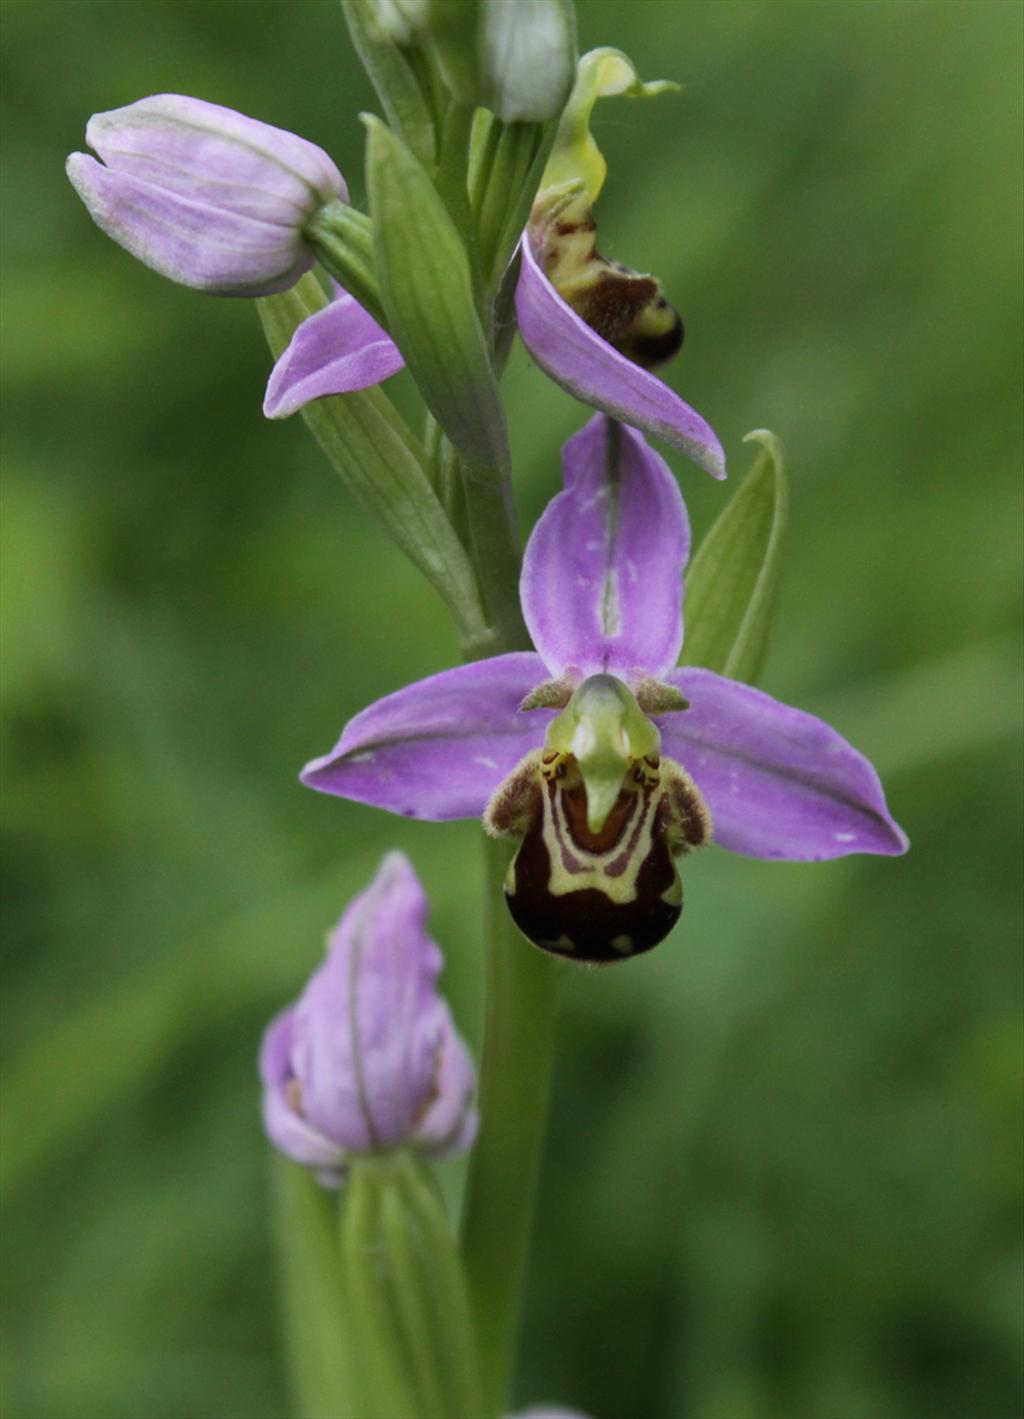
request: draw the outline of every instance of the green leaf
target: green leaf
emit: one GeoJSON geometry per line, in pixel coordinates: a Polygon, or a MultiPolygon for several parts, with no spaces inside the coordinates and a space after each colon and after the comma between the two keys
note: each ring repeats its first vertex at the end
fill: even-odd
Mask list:
{"type": "Polygon", "coordinates": [[[366,1413],[365,1376],[360,1373],[360,1353],[342,1283],[341,1257],[334,1222],[334,1193],[328,1193],[305,1168],[275,1156],[274,1177],[276,1241],[286,1353],[297,1410],[305,1419],[362,1419],[366,1413]]]}
{"type": "MultiPolygon", "coordinates": [[[[452,613],[466,645],[485,641],[487,630],[473,568],[432,486],[427,470],[424,451],[387,397],[378,387],[363,391],[325,397],[306,406],[301,412],[318,443],[351,492],[381,519],[396,542],[439,591],[452,613]]],[[[307,275],[290,291],[257,301],[270,348],[276,358],[284,350],[297,326],[327,302],[313,275],[307,275]]]]}
{"type": "Polygon", "coordinates": [[[782,443],[767,430],[755,430],[744,439],[762,446],[752,468],[706,536],[693,560],[686,582],[686,638],[683,662],[706,667],[739,680],[753,683],[762,663],[773,611],[788,502],[782,443]]]}
{"type": "Polygon", "coordinates": [[[377,0],[342,0],[343,11],[354,47],[376,90],[389,121],[417,157],[430,166],[437,155],[437,137],[433,113],[412,61],[412,54],[401,47],[382,21],[377,0]]]}
{"type": "Polygon", "coordinates": [[[416,9],[421,13],[420,33],[432,53],[447,87],[457,103],[472,106],[480,101],[481,79],[479,61],[480,0],[419,0],[416,9]]]}
{"type": "Polygon", "coordinates": [[[427,173],[407,146],[378,120],[368,115],[367,180],[374,222],[378,282],[390,329],[429,409],[469,465],[481,470],[507,470],[509,458],[504,412],[487,342],[477,311],[469,257],[452,218],[427,173]]]}
{"type": "Polygon", "coordinates": [[[405,1152],[353,1158],[341,1200],[340,1247],[345,1294],[350,1304],[357,1344],[369,1378],[366,1416],[390,1419],[481,1414],[477,1363],[466,1286],[455,1240],[440,1198],[422,1164],[405,1152]]]}
{"type": "Polygon", "coordinates": [[[482,151],[478,171],[473,174],[473,206],[485,279],[495,286],[499,283],[526,224],[540,182],[554,130],[553,124],[546,131],[537,125],[520,123],[506,124],[493,117],[480,144],[482,151]]]}

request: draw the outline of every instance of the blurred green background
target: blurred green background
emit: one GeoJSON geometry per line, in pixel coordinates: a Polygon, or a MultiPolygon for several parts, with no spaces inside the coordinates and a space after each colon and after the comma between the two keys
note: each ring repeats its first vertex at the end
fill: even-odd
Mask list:
{"type": "MultiPolygon", "coordinates": [[[[598,122],[611,173],[599,210],[605,252],[660,274],[687,321],[688,344],[668,379],[716,425],[739,475],[744,431],[766,424],[788,443],[793,517],[766,689],[828,718],[876,761],[914,849],[904,860],[853,859],[816,867],[748,862],[713,849],[689,866],[684,923],[662,950],[611,973],[569,973],[518,1400],[560,1399],[603,1419],[1005,1419],[1019,1412],[1020,953],[1018,711],[1020,5],[1004,3],[583,0],[581,42],[624,46],[646,76],[681,80],[684,92],[649,104],[607,103],[598,122]]],[[[376,106],[330,0],[8,0],[5,8],[5,642],[6,858],[6,1412],[13,1417],[286,1416],[290,1408],[277,1348],[267,1151],[259,1129],[254,1059],[263,1022],[296,992],[319,954],[324,931],[391,843],[409,851],[431,891],[449,993],[468,1036],[476,1039],[480,973],[476,827],[414,825],[301,790],[295,774],[368,700],[453,662],[457,648],[439,603],[336,482],[298,422],[268,426],[259,413],[268,360],[252,306],[178,290],[133,262],[95,230],[62,175],[89,114],[162,89],[202,95],[299,132],[329,148],[362,198],[360,110],[376,106]]],[[[524,527],[559,484],[558,446],[586,417],[516,350],[506,378],[524,527]]],[[[728,493],[671,454],[701,533],[728,493]]]]}

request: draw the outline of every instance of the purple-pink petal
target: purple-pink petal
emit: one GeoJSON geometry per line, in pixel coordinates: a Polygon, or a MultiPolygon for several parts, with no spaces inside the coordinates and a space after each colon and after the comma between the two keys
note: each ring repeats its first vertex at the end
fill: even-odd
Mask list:
{"type": "Polygon", "coordinates": [[[690,709],[661,717],[662,752],[684,765],[707,800],[712,813],[714,841],[733,851],[760,858],[817,861],[858,853],[896,855],[906,851],[908,839],[890,815],[877,773],[867,759],[824,722],[803,711],[784,705],[761,691],[704,669],[683,667],[664,677],[689,699],[690,709]]]}
{"type": "Polygon", "coordinates": [[[405,362],[395,343],[354,297],[340,289],[334,300],[300,324],[272,370],[262,411],[269,418],[286,418],[309,402],[325,396],[355,392],[380,383],[401,369],[405,362]]]}
{"type": "Polygon", "coordinates": [[[348,188],[332,159],[318,146],[294,134],[215,103],[183,95],[159,93],[113,111],[93,115],[86,126],[86,141],[112,171],[124,172],[186,198],[246,216],[293,227],[332,196],[348,200],[348,188]]]}
{"type": "Polygon", "coordinates": [[[307,765],[300,777],[305,785],[409,817],[438,821],[480,817],[493,790],[530,749],[541,746],[552,710],[519,711],[521,700],[548,675],[544,663],[536,653],[516,652],[450,669],[406,687],[376,702],[350,721],[333,751],[307,765]]]}
{"type": "Polygon", "coordinates": [[[324,1170],[339,1169],[344,1165],[344,1150],[338,1143],[330,1139],[306,1121],[289,1095],[289,1085],[293,1088],[292,1049],[294,1021],[294,1007],[289,1007],[275,1018],[265,1032],[260,1055],[260,1073],[263,1086],[263,1122],[266,1133],[276,1148],[299,1163],[324,1170]]]}
{"type": "Polygon", "coordinates": [[[676,664],[682,643],[683,570],[690,551],[689,519],[675,477],[638,432],[598,415],[564,446],[563,459],[565,490],[551,500],[528,540],[520,588],[524,614],[534,643],[554,676],[571,666],[586,675],[606,670],[628,679],[635,672],[659,677],[676,664]]]}
{"type": "Polygon", "coordinates": [[[587,325],[562,298],[540,268],[527,236],[520,244],[522,259],[516,294],[517,321],[524,342],[536,362],[557,383],[576,398],[621,421],[659,437],[680,450],[715,478],[725,478],[725,452],[710,425],[657,377],[625,357],[587,325]]]}
{"type": "Polygon", "coordinates": [[[314,264],[314,253],[283,227],[211,208],[126,174],[113,172],[87,154],[75,153],[66,162],[68,176],[98,227],[139,261],[174,282],[210,293],[249,296],[268,294],[287,289],[314,264]]]}
{"type": "Polygon", "coordinates": [[[507,1419],[587,1419],[587,1417],[579,1411],[567,1409],[563,1407],[546,1404],[542,1404],[524,1411],[517,1411],[515,1415],[507,1416],[507,1419]]]}
{"type": "Polygon", "coordinates": [[[295,1009],[292,1063],[300,1087],[304,1114],[315,1128],[353,1152],[375,1151],[405,1142],[435,1093],[435,1060],[441,1043],[435,987],[442,963],[441,953],[426,933],[427,899],[408,861],[398,852],[386,856],[373,883],[351,903],[333,932],[324,962],[312,977],[295,1009]]]}
{"type": "Polygon", "coordinates": [[[434,1094],[423,1116],[415,1126],[415,1144],[422,1152],[438,1157],[464,1150],[472,1144],[478,1126],[478,1114],[472,1103],[476,1085],[475,1069],[467,1048],[456,1029],[446,1002],[438,1000],[436,1007],[437,1017],[435,1027],[438,1045],[434,1063],[434,1094]]]}

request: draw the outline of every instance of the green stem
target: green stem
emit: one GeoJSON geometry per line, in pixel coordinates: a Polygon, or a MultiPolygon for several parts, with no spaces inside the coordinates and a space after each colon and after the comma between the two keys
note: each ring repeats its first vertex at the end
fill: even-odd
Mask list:
{"type": "Polygon", "coordinates": [[[445,117],[441,138],[440,162],[436,182],[437,189],[462,237],[469,260],[477,312],[486,330],[487,326],[487,292],[468,187],[469,161],[474,110],[472,106],[452,102],[445,117]]]}
{"type": "Polygon", "coordinates": [[[305,236],[314,247],[322,265],[386,330],[388,322],[382,304],[375,270],[372,220],[341,199],[333,199],[315,213],[306,225],[305,236]]]}
{"type": "Polygon", "coordinates": [[[507,844],[487,842],[487,945],[485,1031],[480,1076],[480,1131],[470,1166],[463,1225],[463,1254],[477,1328],[485,1415],[505,1413],[520,1320],[521,1300],[547,1106],[553,1049],[557,967],[551,959],[529,945],[514,927],[501,895],[509,854],[507,844]]]}
{"type": "Polygon", "coordinates": [[[474,1328],[464,1274],[445,1207],[439,1195],[433,1177],[423,1163],[409,1155],[400,1155],[397,1161],[402,1170],[403,1198],[408,1209],[407,1230],[417,1238],[422,1293],[430,1296],[432,1304],[426,1308],[437,1362],[436,1367],[445,1385],[445,1413],[463,1419],[478,1415],[481,1407],[474,1328]]]}
{"type": "Polygon", "coordinates": [[[499,650],[526,649],[531,643],[522,615],[519,597],[520,556],[510,477],[505,470],[476,468],[462,460],[462,486],[473,562],[487,620],[494,630],[494,644],[484,653],[493,654],[499,650]]]}
{"type": "Polygon", "coordinates": [[[412,1235],[406,1199],[393,1187],[384,1190],[381,1199],[381,1228],[386,1247],[387,1259],[393,1274],[393,1295],[396,1313],[408,1346],[410,1373],[415,1376],[416,1389],[421,1398],[422,1412],[429,1415],[447,1415],[454,1412],[447,1399],[451,1378],[439,1361],[438,1349],[433,1332],[432,1308],[436,1309],[439,1292],[426,1289],[423,1284],[422,1244],[412,1235]]]}
{"type": "Polygon", "coordinates": [[[297,1413],[305,1419],[361,1419],[366,1410],[360,1352],[353,1335],[352,1318],[340,1279],[338,1246],[335,1234],[333,1198],[305,1168],[280,1158],[274,1158],[274,1188],[277,1218],[276,1234],[287,1357],[297,1413]]]}
{"type": "Polygon", "coordinates": [[[390,1264],[381,1237],[380,1194],[373,1175],[376,1160],[361,1160],[351,1169],[341,1200],[341,1260],[346,1294],[350,1304],[372,1402],[366,1419],[420,1419],[424,1407],[411,1379],[412,1367],[402,1333],[390,1264]]]}
{"type": "MultiPolygon", "coordinates": [[[[529,945],[516,929],[503,901],[503,882],[509,859],[509,844],[486,841],[485,938],[487,943],[484,1029],[479,1084],[480,1130],[470,1163],[463,1217],[462,1253],[478,1348],[483,1416],[505,1414],[520,1323],[523,1286],[546,1117],[553,1047],[557,969],[553,960],[529,945]]],[[[511,467],[476,468],[461,461],[461,480],[470,548],[485,613],[494,633],[490,654],[531,646],[519,600],[520,555],[512,494],[511,467]]],[[[492,334],[492,292],[486,279],[467,193],[465,168],[444,173],[445,160],[471,132],[466,112],[451,112],[442,150],[442,188],[470,249],[475,288],[486,330],[492,334]]],[[[481,197],[491,175],[486,162],[478,170],[481,197]]],[[[486,653],[466,644],[467,655],[486,653]]]]}

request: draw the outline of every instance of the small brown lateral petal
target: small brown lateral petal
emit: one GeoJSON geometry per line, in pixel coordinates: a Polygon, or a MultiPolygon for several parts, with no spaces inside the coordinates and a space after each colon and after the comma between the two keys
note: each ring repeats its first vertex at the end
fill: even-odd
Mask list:
{"type": "Polygon", "coordinates": [[[667,713],[684,711],[689,707],[689,703],[677,688],[649,676],[643,676],[633,688],[640,708],[648,715],[659,715],[667,713]]]}
{"type": "Polygon", "coordinates": [[[568,704],[577,683],[577,678],[567,673],[557,678],[543,681],[524,698],[519,707],[523,712],[541,708],[551,708],[564,709],[568,704]]]}

